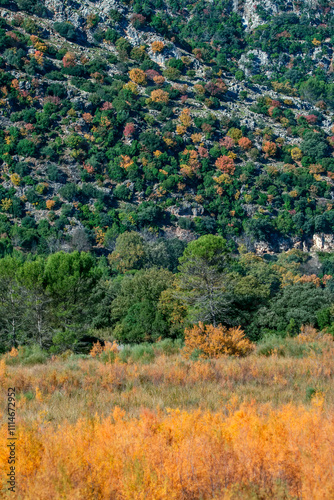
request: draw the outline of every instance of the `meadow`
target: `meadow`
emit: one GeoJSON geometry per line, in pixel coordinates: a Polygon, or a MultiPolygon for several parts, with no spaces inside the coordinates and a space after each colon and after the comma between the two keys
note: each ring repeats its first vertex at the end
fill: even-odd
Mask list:
{"type": "MultiPolygon", "coordinates": [[[[108,344],[104,349],[96,345],[89,356],[68,353],[46,358],[42,351],[21,348],[3,356],[0,362],[1,394],[5,394],[9,386],[15,387],[17,395],[17,449],[18,461],[16,498],[21,499],[239,499],[331,499],[334,495],[333,453],[334,443],[333,341],[328,337],[308,339],[300,335],[295,338],[263,340],[250,355],[243,357],[224,356],[217,359],[187,359],[179,343],[165,340],[152,345],[145,344],[118,350],[115,344],[108,344]]],[[[2,474],[1,498],[9,498],[3,473],[8,469],[6,399],[1,397],[0,461],[2,474]]]]}

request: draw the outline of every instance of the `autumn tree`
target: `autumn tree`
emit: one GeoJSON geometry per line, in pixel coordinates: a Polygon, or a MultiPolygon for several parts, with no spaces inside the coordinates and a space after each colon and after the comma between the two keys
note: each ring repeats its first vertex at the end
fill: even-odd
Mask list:
{"type": "Polygon", "coordinates": [[[275,156],[276,155],[277,147],[275,143],[270,141],[265,141],[267,142],[264,142],[262,149],[265,154],[265,156],[266,158],[275,156]]]}
{"type": "Polygon", "coordinates": [[[134,134],[135,130],[135,126],[134,123],[131,122],[126,124],[124,129],[123,134],[126,137],[130,137],[134,134]]]}
{"type": "Polygon", "coordinates": [[[150,96],[152,101],[155,102],[167,104],[169,100],[169,96],[168,92],[162,90],[162,89],[158,89],[152,91],[150,96]]]}
{"type": "Polygon", "coordinates": [[[151,49],[154,53],[158,52],[162,52],[165,46],[163,42],[161,41],[154,41],[151,45],[151,49]]]}
{"type": "Polygon", "coordinates": [[[64,68],[73,67],[76,65],[76,58],[75,54],[71,52],[67,52],[62,59],[62,61],[64,68]]]}
{"type": "Polygon", "coordinates": [[[238,144],[241,148],[242,149],[246,151],[252,148],[252,144],[251,140],[245,137],[243,137],[239,139],[238,144]]]}
{"type": "Polygon", "coordinates": [[[232,176],[235,170],[234,160],[228,156],[222,155],[224,156],[221,156],[216,160],[215,165],[219,170],[232,176]]]}
{"type": "Polygon", "coordinates": [[[302,157],[303,155],[301,149],[297,147],[293,147],[291,151],[291,156],[294,161],[299,161],[302,157]]]}
{"type": "Polygon", "coordinates": [[[131,80],[135,83],[141,85],[145,85],[147,82],[147,77],[144,71],[138,68],[133,68],[135,69],[130,70],[129,75],[131,80]]]}

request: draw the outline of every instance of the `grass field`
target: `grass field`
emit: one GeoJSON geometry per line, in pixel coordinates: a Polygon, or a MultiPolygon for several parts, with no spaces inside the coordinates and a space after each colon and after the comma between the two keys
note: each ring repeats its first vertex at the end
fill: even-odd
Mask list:
{"type": "MultiPolygon", "coordinates": [[[[41,353],[22,351],[16,356],[5,355],[0,362],[1,403],[0,464],[4,473],[8,469],[6,392],[8,387],[16,387],[17,459],[17,485],[15,498],[22,499],[234,499],[334,499],[334,468],[333,463],[334,439],[333,342],[323,340],[308,342],[292,339],[281,341],[271,339],[258,346],[255,352],[244,358],[225,357],[214,360],[186,360],[179,348],[171,343],[166,343],[128,348],[117,354],[112,350],[95,356],[64,355],[45,360],[41,353]]],[[[4,479],[1,498],[10,498],[4,479]]]]}

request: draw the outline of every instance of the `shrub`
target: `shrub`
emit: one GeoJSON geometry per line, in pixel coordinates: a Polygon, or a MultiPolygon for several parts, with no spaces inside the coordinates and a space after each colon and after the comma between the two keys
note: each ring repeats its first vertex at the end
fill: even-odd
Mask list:
{"type": "Polygon", "coordinates": [[[119,37],[119,36],[118,32],[113,29],[107,29],[105,33],[104,34],[104,39],[108,41],[110,41],[115,44],[115,43],[119,37]]]}
{"type": "Polygon", "coordinates": [[[153,90],[151,93],[151,100],[154,102],[163,103],[167,104],[169,100],[169,94],[166,92],[160,89],[156,89],[158,90],[153,90]]]}
{"type": "Polygon", "coordinates": [[[139,14],[133,14],[130,18],[131,22],[136,29],[138,29],[144,26],[146,22],[146,18],[143,15],[139,14]]]}
{"type": "Polygon", "coordinates": [[[14,347],[11,352],[7,354],[6,361],[7,365],[19,364],[28,365],[42,364],[46,362],[49,357],[46,351],[42,350],[40,346],[36,344],[29,346],[19,346],[17,350],[14,347]]]}
{"type": "Polygon", "coordinates": [[[130,79],[134,82],[141,85],[145,85],[147,83],[146,76],[145,72],[142,70],[138,68],[133,68],[129,73],[130,79]]]}
{"type": "Polygon", "coordinates": [[[228,328],[220,324],[216,327],[212,325],[204,325],[201,321],[199,324],[185,330],[185,345],[184,352],[187,358],[195,352],[199,352],[199,357],[204,358],[218,358],[224,355],[244,356],[251,352],[254,348],[254,345],[246,338],[244,333],[240,327],[236,327],[228,328]]]}
{"type": "Polygon", "coordinates": [[[168,67],[163,71],[163,75],[168,79],[172,80],[176,80],[180,77],[181,73],[177,68],[169,67],[168,67]]]}
{"type": "Polygon", "coordinates": [[[151,49],[154,53],[158,52],[162,52],[164,48],[165,45],[164,44],[162,41],[154,41],[151,45],[151,49]]]}
{"type": "Polygon", "coordinates": [[[63,37],[67,39],[72,41],[76,39],[76,34],[74,26],[71,23],[67,22],[55,22],[54,25],[54,29],[63,37]]]}
{"type": "Polygon", "coordinates": [[[242,137],[244,138],[239,139],[238,144],[243,150],[248,150],[252,148],[252,143],[248,138],[242,137]]]}
{"type": "Polygon", "coordinates": [[[225,173],[233,175],[234,171],[235,171],[234,160],[228,156],[221,156],[216,160],[215,165],[219,170],[225,173]]]}
{"type": "Polygon", "coordinates": [[[26,156],[34,156],[35,152],[36,152],[36,148],[35,144],[31,141],[27,139],[23,139],[18,142],[17,148],[17,152],[19,155],[26,156]]]}

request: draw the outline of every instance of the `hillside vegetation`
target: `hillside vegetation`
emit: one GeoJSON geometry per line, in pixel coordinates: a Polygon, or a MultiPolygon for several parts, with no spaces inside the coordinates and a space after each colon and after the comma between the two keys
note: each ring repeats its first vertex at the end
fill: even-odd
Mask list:
{"type": "Polygon", "coordinates": [[[212,2],[87,2],[72,2],[20,0],[9,2],[2,0],[0,48],[1,116],[1,251],[7,254],[13,247],[40,253],[54,252],[54,248],[88,250],[108,253],[116,236],[127,230],[147,230],[154,234],[191,239],[201,234],[218,233],[234,242],[244,239],[250,249],[312,248],[314,234],[331,234],[333,230],[332,200],[334,171],[332,122],[334,99],[332,56],[333,7],[327,2],[301,2],[293,8],[284,2],[265,2],[266,8],[252,1],[233,3],[228,1],[212,2]]]}
{"type": "Polygon", "coordinates": [[[333,452],[334,420],[333,362],[334,346],[334,81],[333,77],[334,7],[333,1],[185,0],[0,0],[0,389],[0,497],[27,500],[213,500],[332,500],[334,496],[333,452]],[[14,447],[16,471],[8,468],[14,447]],[[15,479],[15,487],[8,488],[8,476],[15,479]]]}

